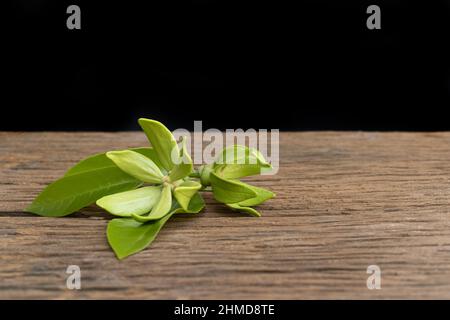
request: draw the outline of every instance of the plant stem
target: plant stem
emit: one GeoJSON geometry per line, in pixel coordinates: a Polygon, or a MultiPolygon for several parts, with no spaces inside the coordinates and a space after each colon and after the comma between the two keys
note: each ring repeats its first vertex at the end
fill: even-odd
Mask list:
{"type": "Polygon", "coordinates": [[[193,171],[193,172],[189,174],[189,177],[196,178],[200,178],[200,174],[198,170],[197,170],[193,171]]]}

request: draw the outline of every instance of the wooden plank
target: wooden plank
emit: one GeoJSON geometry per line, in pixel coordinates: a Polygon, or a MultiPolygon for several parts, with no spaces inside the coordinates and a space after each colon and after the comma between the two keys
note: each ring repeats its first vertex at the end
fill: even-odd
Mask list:
{"type": "Polygon", "coordinates": [[[42,218],[23,213],[23,209],[44,186],[64,173],[66,169],[87,155],[108,150],[147,145],[144,134],[134,132],[116,133],[5,133],[0,133],[0,299],[65,298],[223,299],[404,298],[450,298],[450,214],[449,207],[450,185],[450,133],[305,132],[280,134],[281,167],[278,175],[247,179],[255,184],[268,187],[277,193],[277,197],[261,206],[262,218],[254,218],[231,212],[207,197],[208,209],[196,217],[181,216],[169,221],[151,248],[122,261],[116,260],[106,241],[105,228],[110,217],[93,206],[67,218],[42,218]],[[80,265],[82,276],[82,290],[67,290],[65,282],[67,265],[80,265]],[[374,263],[382,270],[382,290],[368,290],[366,286],[366,268],[374,263]]]}

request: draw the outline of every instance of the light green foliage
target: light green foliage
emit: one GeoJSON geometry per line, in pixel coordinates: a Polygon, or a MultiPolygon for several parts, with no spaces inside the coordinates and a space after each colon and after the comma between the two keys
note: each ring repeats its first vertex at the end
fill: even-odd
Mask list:
{"type": "Polygon", "coordinates": [[[166,215],[165,217],[152,223],[141,223],[134,220],[133,219],[121,218],[114,219],[109,222],[107,228],[107,238],[116,255],[120,260],[130,255],[138,252],[146,248],[156,237],[159,232],[166,222],[170,219],[171,215],[166,215]]]}
{"type": "Polygon", "coordinates": [[[161,193],[161,187],[157,186],[150,186],[114,194],[103,197],[96,201],[96,204],[110,213],[114,215],[125,217],[131,217],[132,214],[141,215],[149,212],[157,202],[161,193]]]}
{"type": "Polygon", "coordinates": [[[237,203],[246,200],[250,198],[256,197],[256,192],[244,185],[236,181],[230,180],[225,179],[219,176],[212,172],[210,177],[212,188],[214,194],[214,198],[218,201],[224,203],[237,203]]]}
{"type": "Polygon", "coordinates": [[[220,155],[217,158],[214,164],[214,172],[226,179],[235,179],[253,175],[257,175],[271,170],[271,165],[267,163],[262,154],[258,150],[239,145],[235,145],[224,149],[220,155]]]}
{"type": "Polygon", "coordinates": [[[200,183],[193,181],[186,181],[177,186],[174,190],[174,196],[182,208],[186,210],[188,209],[188,206],[192,198],[202,186],[200,183]]]}
{"type": "Polygon", "coordinates": [[[171,170],[174,166],[174,163],[171,158],[179,155],[178,146],[175,139],[170,131],[161,123],[157,121],[148,119],[140,118],[138,121],[146,135],[157,155],[162,165],[167,171],[171,170]]]}
{"type": "Polygon", "coordinates": [[[130,150],[125,150],[121,151],[111,151],[106,153],[106,156],[114,162],[121,170],[137,179],[147,183],[161,183],[164,176],[161,171],[153,161],[141,154],[130,150]]]}
{"type": "Polygon", "coordinates": [[[139,121],[153,148],[140,148],[96,154],[81,161],[66,172],[64,176],[47,186],[26,210],[42,216],[56,217],[68,215],[94,203],[112,215],[121,217],[110,221],[107,228],[107,240],[118,258],[122,259],[144,249],[152,243],[163,226],[174,214],[195,214],[203,210],[205,203],[200,193],[202,190],[213,191],[213,197],[233,210],[245,212],[255,216],[261,215],[254,207],[275,196],[271,191],[244,183],[236,179],[260,173],[271,168],[259,151],[242,146],[237,145],[224,149],[214,163],[195,169],[183,138],[181,152],[170,131],[158,121],[140,118],[139,121]]]}
{"type": "Polygon", "coordinates": [[[186,143],[185,138],[183,138],[181,154],[180,155],[179,161],[180,163],[175,166],[174,166],[169,175],[170,181],[176,181],[181,179],[185,177],[191,173],[193,169],[193,165],[192,160],[186,148],[186,143]]]}
{"type": "Polygon", "coordinates": [[[171,188],[169,185],[165,185],[162,189],[162,191],[159,196],[155,205],[147,216],[141,216],[136,214],[132,214],[132,217],[136,220],[140,222],[146,222],[151,221],[158,220],[168,214],[172,206],[172,197],[171,188]]]}

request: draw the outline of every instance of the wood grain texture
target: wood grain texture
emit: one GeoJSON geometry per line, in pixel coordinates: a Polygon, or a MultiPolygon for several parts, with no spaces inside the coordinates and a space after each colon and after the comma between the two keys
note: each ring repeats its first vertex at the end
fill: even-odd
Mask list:
{"type": "Polygon", "coordinates": [[[281,165],[279,175],[249,178],[253,184],[270,188],[278,195],[260,207],[263,217],[255,218],[232,212],[215,202],[207,195],[207,209],[196,217],[180,216],[170,220],[150,248],[123,261],[117,261],[106,240],[105,229],[110,217],[95,207],[89,207],[72,216],[64,218],[46,218],[30,215],[22,211],[43,188],[81,158],[102,151],[147,145],[144,134],[136,132],[116,133],[0,133],[0,299],[68,298],[149,299],[247,299],[450,298],[450,133],[408,133],[322,132],[282,133],[280,145],[281,165]],[[82,290],[66,289],[67,265],[79,265],[82,273],[82,290]],[[382,290],[367,290],[367,266],[377,264],[382,270],[382,290]]]}

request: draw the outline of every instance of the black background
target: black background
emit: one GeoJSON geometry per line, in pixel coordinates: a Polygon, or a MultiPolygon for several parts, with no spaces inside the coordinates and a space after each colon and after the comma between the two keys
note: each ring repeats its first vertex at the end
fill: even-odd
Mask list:
{"type": "MultiPolygon", "coordinates": [[[[312,316],[325,318],[340,317],[347,319],[361,319],[361,315],[367,320],[378,319],[388,313],[395,316],[427,318],[426,316],[444,314],[448,309],[449,301],[424,301],[410,300],[406,301],[374,300],[369,301],[321,300],[317,301],[311,300],[298,300],[294,301],[278,300],[265,300],[261,301],[249,300],[235,300],[231,301],[215,300],[200,301],[196,300],[142,300],[138,301],[128,300],[111,300],[107,301],[95,300],[64,300],[42,301],[31,300],[23,301],[14,300],[12,301],[0,301],[0,307],[9,314],[13,313],[21,318],[29,315],[30,309],[36,315],[44,317],[49,320],[60,319],[62,314],[70,319],[79,319],[85,317],[87,312],[91,313],[97,311],[105,318],[112,319],[138,318],[151,312],[152,318],[163,319],[189,319],[189,316],[174,316],[174,308],[182,305],[191,307],[200,306],[218,309],[217,304],[274,304],[276,312],[275,316],[251,315],[219,315],[210,313],[203,319],[235,319],[239,320],[258,319],[299,319],[299,316],[312,316]]],[[[191,320],[199,317],[190,316],[191,320]]]]}
{"type": "Polygon", "coordinates": [[[145,117],[161,120],[172,129],[180,127],[192,129],[193,120],[204,120],[204,128],[279,128],[283,130],[449,130],[450,74],[449,61],[450,1],[320,1],[263,2],[188,0],[182,2],[166,1],[82,1],[16,0],[8,4],[2,4],[2,69],[0,130],[137,130],[136,118],[145,117]],[[366,7],[374,3],[381,7],[382,30],[367,30],[366,25],[366,7]],[[77,3],[81,8],[81,30],[67,30],[66,25],[66,7],[77,3]]]}

